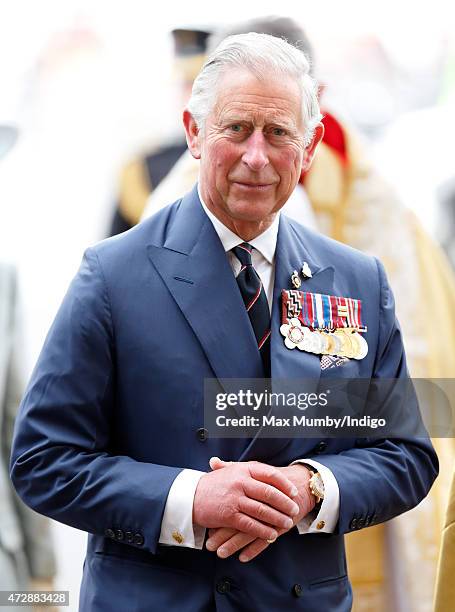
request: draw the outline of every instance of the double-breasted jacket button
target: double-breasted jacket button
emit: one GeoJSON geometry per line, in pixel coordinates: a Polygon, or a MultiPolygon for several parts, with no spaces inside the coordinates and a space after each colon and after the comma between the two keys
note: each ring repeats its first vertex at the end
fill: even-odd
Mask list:
{"type": "Polygon", "coordinates": [[[133,542],[135,545],[142,546],[144,543],[144,539],[143,535],[139,533],[135,533],[133,537],[133,542]]]}
{"type": "Polygon", "coordinates": [[[357,529],[357,518],[353,518],[350,523],[350,529],[354,530],[357,529]]]}
{"type": "Polygon", "coordinates": [[[357,519],[357,529],[360,529],[366,526],[366,522],[364,518],[362,517],[361,517],[357,519]]]}
{"type": "Polygon", "coordinates": [[[130,544],[133,543],[134,539],[133,533],[131,531],[127,531],[126,533],[125,531],[125,538],[126,542],[130,544]]]}
{"type": "Polygon", "coordinates": [[[229,580],[230,579],[224,578],[217,582],[216,587],[217,592],[221,594],[225,594],[229,592],[231,588],[231,584],[229,580]]]}
{"type": "Polygon", "coordinates": [[[297,597],[301,597],[303,593],[303,587],[299,584],[297,583],[293,585],[292,590],[293,595],[297,597]]]}
{"type": "Polygon", "coordinates": [[[206,441],[208,438],[208,433],[207,429],[203,428],[199,428],[196,433],[198,440],[202,442],[206,441]]]}
{"type": "Polygon", "coordinates": [[[124,531],[120,529],[116,529],[115,532],[115,539],[118,541],[123,541],[125,536],[124,531]]]}
{"type": "Polygon", "coordinates": [[[115,538],[115,531],[109,528],[105,530],[104,535],[109,538],[115,538]]]}
{"type": "Polygon", "coordinates": [[[315,453],[319,454],[323,453],[326,449],[327,448],[327,444],[325,441],[321,441],[315,446],[314,451],[315,453]]]}
{"type": "Polygon", "coordinates": [[[369,525],[373,525],[377,519],[377,515],[373,514],[372,514],[368,517],[369,525]]]}

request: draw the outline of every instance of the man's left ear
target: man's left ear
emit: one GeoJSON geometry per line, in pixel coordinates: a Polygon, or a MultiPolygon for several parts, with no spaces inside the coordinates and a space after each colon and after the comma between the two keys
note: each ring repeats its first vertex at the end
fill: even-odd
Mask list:
{"type": "Polygon", "coordinates": [[[314,135],[312,140],[310,144],[305,148],[302,164],[302,172],[307,172],[310,167],[312,162],[318,145],[322,139],[324,134],[324,126],[322,123],[318,123],[314,131],[314,135]]]}

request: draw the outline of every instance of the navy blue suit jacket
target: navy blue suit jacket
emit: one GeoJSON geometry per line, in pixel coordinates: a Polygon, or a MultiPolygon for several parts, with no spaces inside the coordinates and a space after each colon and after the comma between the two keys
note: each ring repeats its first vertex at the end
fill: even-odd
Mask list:
{"type": "MultiPolygon", "coordinates": [[[[37,511],[90,534],[80,599],[83,612],[251,610],[326,610],[336,612],[350,610],[352,596],[346,570],[343,534],[356,528],[384,521],[415,506],[427,493],[437,473],[437,459],[428,439],[385,439],[363,443],[352,439],[204,439],[196,434],[203,425],[203,382],[205,378],[261,378],[262,366],[252,329],[225,252],[194,191],[126,233],[89,248],[51,328],[28,387],[17,421],[10,473],[21,498],[37,511]],[[160,527],[168,492],[178,473],[185,467],[208,471],[208,459],[214,454],[226,460],[257,460],[283,467],[296,458],[313,457],[330,468],[338,481],[340,493],[339,521],[335,534],[299,535],[294,527],[254,560],[244,565],[235,557],[223,560],[208,551],[159,546],[160,527]]],[[[362,298],[369,352],[362,361],[353,360],[339,369],[344,377],[407,377],[401,333],[395,318],[393,299],[381,264],[375,259],[308,230],[281,215],[277,242],[271,353],[272,378],[322,378],[319,356],[285,348],[280,333],[280,289],[289,287],[289,273],[303,261],[307,261],[314,275],[304,283],[307,291],[362,298]]]]}

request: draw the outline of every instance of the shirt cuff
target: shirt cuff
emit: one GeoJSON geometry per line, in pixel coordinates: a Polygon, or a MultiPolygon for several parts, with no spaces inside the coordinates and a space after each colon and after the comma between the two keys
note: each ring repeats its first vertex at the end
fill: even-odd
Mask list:
{"type": "Polygon", "coordinates": [[[339,517],[339,506],[340,500],[338,483],[331,470],[317,461],[310,459],[299,459],[291,463],[291,465],[299,463],[305,464],[315,468],[320,474],[324,484],[324,498],[318,511],[314,510],[301,520],[296,526],[300,534],[315,533],[333,533],[337,524],[339,517]]]}
{"type": "Polygon", "coordinates": [[[169,491],[162,520],[159,544],[202,549],[204,541],[206,528],[197,525],[193,525],[192,519],[193,511],[193,505],[196,488],[200,478],[206,472],[190,469],[183,469],[177,476],[173,482],[169,491]]]}

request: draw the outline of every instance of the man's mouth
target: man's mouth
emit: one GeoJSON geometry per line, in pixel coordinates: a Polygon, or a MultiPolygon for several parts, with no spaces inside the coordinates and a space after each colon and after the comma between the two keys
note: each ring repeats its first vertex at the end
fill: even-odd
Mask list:
{"type": "Polygon", "coordinates": [[[274,183],[261,183],[257,182],[241,181],[236,180],[232,182],[241,188],[252,190],[259,190],[257,191],[265,190],[274,186],[274,183]]]}

